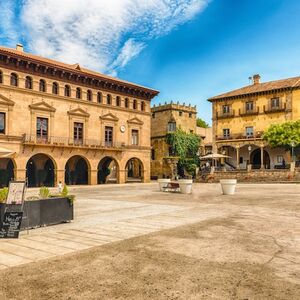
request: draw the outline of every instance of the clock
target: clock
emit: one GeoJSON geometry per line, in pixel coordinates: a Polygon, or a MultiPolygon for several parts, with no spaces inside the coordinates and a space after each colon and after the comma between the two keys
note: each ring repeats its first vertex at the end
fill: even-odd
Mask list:
{"type": "Polygon", "coordinates": [[[127,128],[123,125],[120,126],[120,130],[123,134],[124,133],[126,129],[127,128]]]}

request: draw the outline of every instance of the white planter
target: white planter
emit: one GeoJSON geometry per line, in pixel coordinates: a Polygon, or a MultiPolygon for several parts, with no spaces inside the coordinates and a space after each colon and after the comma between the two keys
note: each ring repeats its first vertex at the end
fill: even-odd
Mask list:
{"type": "Polygon", "coordinates": [[[181,193],[186,194],[190,194],[192,192],[192,188],[193,180],[191,179],[182,179],[178,181],[180,188],[181,193]]]}
{"type": "Polygon", "coordinates": [[[164,191],[163,188],[167,186],[167,184],[171,182],[171,179],[167,179],[163,178],[164,179],[159,179],[157,180],[159,184],[159,187],[160,191],[164,191]]]}
{"type": "Polygon", "coordinates": [[[222,179],[224,180],[220,180],[220,182],[222,189],[224,195],[233,195],[235,192],[237,181],[236,179],[222,179]]]}

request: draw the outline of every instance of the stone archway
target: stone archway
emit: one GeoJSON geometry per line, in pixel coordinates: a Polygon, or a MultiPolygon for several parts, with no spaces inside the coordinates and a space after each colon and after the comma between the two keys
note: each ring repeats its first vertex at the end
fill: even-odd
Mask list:
{"type": "MultiPolygon", "coordinates": [[[[253,151],[250,155],[250,162],[252,166],[252,169],[260,169],[262,165],[261,162],[261,149],[260,148],[253,150],[253,151]]],[[[265,150],[263,150],[263,165],[265,169],[270,169],[270,158],[269,153],[265,150]]]]}
{"type": "Polygon", "coordinates": [[[85,185],[89,184],[89,169],[90,171],[89,165],[85,158],[79,155],[75,155],[75,156],[70,157],[65,166],[65,183],[68,185],[85,185]]]}
{"type": "Polygon", "coordinates": [[[0,187],[6,187],[9,185],[9,181],[14,180],[15,176],[15,164],[13,160],[9,158],[1,158],[0,161],[0,187]]]}
{"type": "Polygon", "coordinates": [[[143,164],[141,160],[137,158],[132,158],[127,161],[125,169],[126,169],[126,182],[143,182],[144,180],[144,168],[143,164]]]}
{"type": "Polygon", "coordinates": [[[101,159],[98,165],[98,171],[97,182],[98,184],[113,183],[118,183],[119,181],[119,166],[116,160],[116,159],[107,156],[101,159]]]}
{"type": "Polygon", "coordinates": [[[26,177],[28,181],[28,187],[38,187],[42,186],[53,187],[55,184],[55,169],[56,171],[54,160],[47,155],[42,153],[33,156],[29,159],[26,165],[26,177]]]}

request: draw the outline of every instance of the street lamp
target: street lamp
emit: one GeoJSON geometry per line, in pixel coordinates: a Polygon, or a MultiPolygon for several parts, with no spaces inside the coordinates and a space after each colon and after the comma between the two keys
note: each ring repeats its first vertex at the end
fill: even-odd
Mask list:
{"type": "Polygon", "coordinates": [[[294,159],[294,148],[296,145],[297,144],[293,141],[291,142],[292,152],[292,162],[296,161],[294,159]]]}

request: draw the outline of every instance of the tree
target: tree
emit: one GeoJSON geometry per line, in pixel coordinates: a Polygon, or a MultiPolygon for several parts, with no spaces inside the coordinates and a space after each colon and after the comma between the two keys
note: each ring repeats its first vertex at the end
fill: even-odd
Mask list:
{"type": "Polygon", "coordinates": [[[271,125],[263,135],[263,139],[266,140],[271,147],[286,147],[284,148],[289,149],[293,146],[294,147],[300,146],[300,120],[296,120],[298,121],[289,121],[284,123],[271,125]]]}
{"type": "Polygon", "coordinates": [[[203,119],[199,118],[198,117],[196,122],[198,123],[196,123],[198,127],[207,128],[209,127],[209,124],[204,121],[203,119]]]}
{"type": "Polygon", "coordinates": [[[178,165],[179,169],[184,169],[191,175],[195,175],[196,168],[199,164],[198,152],[200,145],[200,137],[193,133],[187,133],[181,129],[178,129],[174,132],[168,133],[166,137],[166,141],[172,148],[175,155],[179,157],[178,165]]]}

